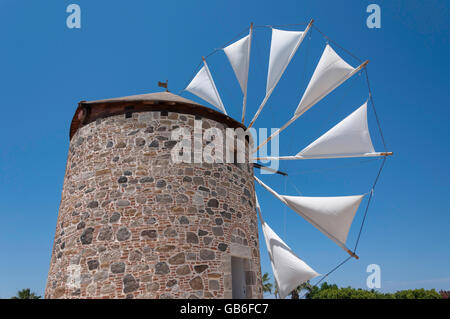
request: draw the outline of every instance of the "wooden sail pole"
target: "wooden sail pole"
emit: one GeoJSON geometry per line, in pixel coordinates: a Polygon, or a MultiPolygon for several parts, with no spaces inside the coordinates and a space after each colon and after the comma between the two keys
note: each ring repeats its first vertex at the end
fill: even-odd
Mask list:
{"type": "Polygon", "coordinates": [[[244,124],[245,118],[246,106],[247,98],[248,82],[248,78],[250,59],[251,43],[252,39],[253,29],[253,22],[250,24],[249,39],[248,55],[247,60],[247,84],[245,90],[243,99],[243,103],[242,116],[241,123],[244,124]]]}
{"type": "Polygon", "coordinates": [[[279,133],[285,129],[297,119],[305,112],[324,97],[348,79],[357,73],[369,63],[369,60],[366,60],[360,65],[351,72],[331,89],[325,92],[317,98],[312,102],[310,103],[308,107],[304,108],[304,111],[294,115],[290,120],[279,129],[276,131],[268,138],[255,149],[254,152],[258,151],[261,147],[267,143],[274,137],[278,135],[279,135],[279,133]]]}
{"type": "Polygon", "coordinates": [[[263,161],[274,160],[297,160],[318,159],[323,159],[342,158],[363,157],[375,157],[379,156],[382,157],[392,156],[394,152],[376,152],[372,153],[368,153],[351,155],[342,155],[342,156],[338,154],[334,156],[306,156],[306,157],[299,155],[290,156],[270,157],[272,156],[264,157],[256,157],[255,160],[263,161]]]}
{"type": "Polygon", "coordinates": [[[203,55],[202,58],[206,72],[212,85],[213,85],[214,91],[222,109],[225,115],[228,115],[222,101],[215,85],[213,79],[206,61],[206,59],[203,55]]]}
{"type": "Polygon", "coordinates": [[[298,117],[293,117],[279,129],[275,132],[268,138],[262,143],[259,145],[257,147],[254,151],[255,152],[259,150],[262,146],[269,142],[272,138],[276,136],[282,131],[295,121],[298,117]]]}
{"type": "Polygon", "coordinates": [[[353,257],[358,260],[359,258],[359,256],[357,255],[349,249],[346,249],[346,252],[352,257],[353,257]]]}
{"type": "Polygon", "coordinates": [[[284,72],[297,50],[300,45],[303,41],[310,28],[311,28],[314,21],[314,19],[311,19],[307,27],[303,33],[301,38],[293,52],[289,58],[287,63],[280,74],[280,76],[276,81],[273,87],[267,93],[257,111],[249,125],[248,128],[251,128],[258,117],[263,108],[271,95],[274,89],[278,83],[281,78],[281,76],[284,72]]]}
{"type": "MultiPolygon", "coordinates": [[[[262,217],[261,208],[260,210],[259,202],[257,206],[256,204],[256,209],[260,219],[261,224],[265,223],[264,222],[263,218],[262,217]]],[[[256,199],[257,201],[259,200],[257,199],[256,199]]]]}

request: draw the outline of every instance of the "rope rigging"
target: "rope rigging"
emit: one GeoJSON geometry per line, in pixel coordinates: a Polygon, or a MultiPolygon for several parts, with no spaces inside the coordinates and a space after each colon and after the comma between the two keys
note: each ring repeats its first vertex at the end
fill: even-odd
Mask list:
{"type": "Polygon", "coordinates": [[[348,54],[355,59],[360,63],[364,61],[362,60],[355,55],[351,52],[343,47],[344,46],[339,45],[336,41],[333,40],[325,34],[317,27],[314,24],[313,27],[314,28],[328,41],[332,43],[337,46],[348,54]]]}
{"type": "MultiPolygon", "coordinates": [[[[348,257],[336,266],[330,271],[324,275],[322,277],[317,283],[312,286],[315,287],[316,287],[325,279],[332,273],[338,269],[342,266],[353,257],[351,256],[348,257]]],[[[308,293],[306,293],[302,295],[301,298],[305,297],[308,293]]]]}
{"type": "Polygon", "coordinates": [[[340,169],[340,168],[354,166],[358,164],[363,164],[372,162],[380,160],[380,158],[373,158],[369,159],[366,159],[359,161],[356,163],[349,163],[321,169],[314,169],[306,171],[304,171],[296,173],[289,173],[289,175],[299,175],[312,173],[316,172],[321,173],[327,171],[332,171],[340,169]]]}
{"type": "Polygon", "coordinates": [[[383,157],[382,163],[379,170],[371,189],[369,197],[365,211],[363,218],[363,219],[359,232],[355,246],[353,251],[356,252],[356,251],[360,238],[365,222],[368,210],[371,200],[373,196],[374,189],[378,181],[384,166],[386,159],[386,157],[383,157]]]}
{"type": "Polygon", "coordinates": [[[309,24],[307,23],[300,23],[296,24],[290,24],[274,25],[258,25],[254,27],[261,28],[274,28],[283,27],[300,26],[305,26],[309,24]]]}
{"type": "Polygon", "coordinates": [[[378,127],[382,141],[385,152],[387,152],[387,147],[384,138],[380,123],[376,110],[375,105],[373,99],[373,95],[372,93],[368,75],[367,67],[366,66],[365,71],[366,80],[367,84],[369,93],[369,98],[371,102],[372,107],[374,111],[375,116],[378,127]]]}
{"type": "MultiPolygon", "coordinates": [[[[238,38],[250,28],[248,27],[246,27],[246,28],[236,35],[229,41],[222,46],[221,48],[217,48],[208,54],[204,56],[205,59],[211,56],[217,52],[223,50],[227,45],[231,43],[236,39],[238,38]]],[[[199,68],[203,63],[203,58],[202,61],[199,62],[196,67],[192,73],[191,77],[190,77],[183,89],[180,90],[178,94],[181,95],[185,90],[184,88],[188,87],[187,86],[191,81],[194,77],[196,73],[199,68]]]]}

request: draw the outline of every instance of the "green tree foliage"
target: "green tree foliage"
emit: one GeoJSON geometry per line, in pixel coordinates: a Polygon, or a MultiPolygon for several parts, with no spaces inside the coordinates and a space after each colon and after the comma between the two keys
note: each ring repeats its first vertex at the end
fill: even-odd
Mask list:
{"type": "Polygon", "coordinates": [[[273,286],[271,282],[270,284],[270,277],[268,273],[266,271],[262,277],[262,282],[263,290],[264,294],[265,292],[272,293],[272,288],[273,286]]]}
{"type": "Polygon", "coordinates": [[[331,285],[325,282],[319,287],[309,287],[308,291],[305,296],[306,299],[441,299],[440,294],[433,289],[429,290],[422,289],[404,290],[393,293],[383,293],[373,290],[356,289],[351,287],[341,288],[334,284],[331,285]]]}
{"type": "Polygon", "coordinates": [[[16,296],[11,297],[11,299],[40,299],[41,297],[42,296],[38,296],[28,288],[27,289],[23,289],[19,291],[18,291],[16,296]]]}
{"type": "Polygon", "coordinates": [[[311,291],[312,287],[312,286],[309,281],[306,281],[294,289],[291,293],[291,299],[300,299],[300,293],[305,290],[306,290],[308,294],[311,291]]]}
{"type": "Polygon", "coordinates": [[[397,299],[441,299],[442,297],[439,293],[435,291],[435,289],[428,290],[422,289],[415,289],[413,290],[409,290],[397,291],[394,295],[396,300],[397,299]]]}

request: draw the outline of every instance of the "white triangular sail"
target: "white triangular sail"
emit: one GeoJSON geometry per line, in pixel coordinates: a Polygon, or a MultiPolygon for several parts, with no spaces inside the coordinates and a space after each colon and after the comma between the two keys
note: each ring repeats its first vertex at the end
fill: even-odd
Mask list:
{"type": "Polygon", "coordinates": [[[197,74],[188,85],[185,90],[190,92],[195,95],[199,97],[223,111],[226,115],[227,113],[221,99],[211,75],[208,66],[204,60],[204,65],[197,74]]]}
{"type": "Polygon", "coordinates": [[[346,241],[349,230],[356,212],[362,200],[365,195],[344,196],[332,197],[319,197],[291,196],[281,195],[277,193],[271,188],[255,177],[255,180],[285,204],[296,212],[345,250],[351,254],[351,252],[346,246],[346,241]]]}
{"type": "Polygon", "coordinates": [[[298,116],[304,113],[328,94],[350,77],[355,69],[341,58],[331,47],[331,46],[327,44],[317,66],[298,106],[294,114],[298,116]]]}
{"type": "Polygon", "coordinates": [[[263,100],[248,127],[251,127],[258,117],[280,79],[296,52],[312,25],[313,21],[312,19],[305,30],[306,31],[287,31],[272,28],[272,34],[267,81],[266,88],[266,94],[263,100]]]}
{"type": "Polygon", "coordinates": [[[385,152],[375,152],[371,139],[368,127],[367,116],[367,102],[360,107],[316,140],[294,156],[268,157],[260,157],[256,160],[278,160],[313,159],[336,158],[363,157],[386,156],[391,153],[385,152]]]}
{"type": "Polygon", "coordinates": [[[247,89],[250,58],[251,43],[252,39],[253,25],[252,23],[250,27],[249,35],[231,44],[223,49],[231,65],[240,85],[243,95],[242,117],[241,121],[244,125],[247,97],[247,89]]]}
{"type": "Polygon", "coordinates": [[[268,95],[270,91],[274,89],[292,58],[297,50],[303,39],[304,32],[296,31],[287,31],[272,28],[272,34],[267,81],[266,88],[266,95],[268,95]]]}
{"type": "Polygon", "coordinates": [[[308,157],[312,158],[317,157],[342,157],[346,155],[353,156],[375,153],[368,128],[367,115],[367,102],[360,107],[320,137],[297,154],[297,156],[308,157]]]}
{"type": "Polygon", "coordinates": [[[335,154],[331,156],[329,155],[301,156],[303,155],[283,156],[263,156],[253,158],[256,160],[262,161],[283,160],[295,160],[318,159],[344,158],[363,157],[374,157],[389,156],[394,154],[391,152],[371,152],[373,153],[355,154],[335,154]]]}
{"type": "Polygon", "coordinates": [[[270,228],[268,224],[262,221],[262,228],[267,248],[270,258],[274,277],[277,284],[279,296],[283,299],[287,296],[297,287],[303,283],[320,275],[295,254],[287,244],[270,228]]]}
{"type": "Polygon", "coordinates": [[[348,233],[356,212],[358,209],[364,195],[329,197],[316,197],[294,196],[289,196],[281,195],[289,207],[295,211],[315,226],[331,239],[340,244],[345,245],[348,233]]]}
{"type": "Polygon", "coordinates": [[[228,46],[223,49],[231,65],[240,85],[241,89],[244,94],[247,90],[247,86],[249,65],[250,41],[250,35],[246,36],[228,46]]]}

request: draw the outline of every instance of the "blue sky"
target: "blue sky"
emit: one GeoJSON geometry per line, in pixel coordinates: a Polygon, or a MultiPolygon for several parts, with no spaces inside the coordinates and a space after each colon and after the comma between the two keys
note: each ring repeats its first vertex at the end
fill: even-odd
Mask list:
{"type": "MultiPolygon", "coordinates": [[[[396,154],[387,161],[375,193],[358,249],[360,260],[352,260],[327,279],[340,285],[365,288],[367,265],[374,263],[381,266],[382,292],[416,287],[450,289],[449,204],[449,86],[449,4],[443,1],[215,1],[24,1],[2,0],[0,4],[0,92],[2,111],[0,130],[2,141],[0,151],[0,297],[7,298],[26,286],[43,295],[49,264],[65,168],[70,120],[79,101],[160,91],[156,82],[169,79],[169,89],[176,93],[184,87],[202,56],[225,44],[253,21],[256,25],[306,23],[313,17],[317,27],[331,38],[363,60],[370,59],[368,70],[377,109],[388,148],[396,154]],[[66,28],[66,7],[71,3],[79,4],[82,11],[82,28],[78,30],[66,28]],[[377,2],[381,8],[381,29],[366,28],[366,6],[377,2]]],[[[260,177],[279,192],[316,196],[361,194],[369,191],[380,164],[379,160],[342,159],[281,163],[280,169],[289,173],[289,178],[265,175],[260,177]]],[[[266,221],[303,259],[320,273],[326,273],[347,256],[341,249],[260,187],[256,186],[266,221]]],[[[297,152],[363,103],[368,96],[364,77],[356,76],[306,113],[279,137],[281,155],[291,155],[297,152]]],[[[296,106],[320,56],[326,40],[314,29],[309,40],[305,40],[256,123],[256,127],[279,127],[289,119],[296,106]]],[[[270,29],[260,28],[255,31],[249,82],[248,117],[252,116],[263,97],[269,49],[270,29]]],[[[238,84],[223,53],[219,52],[207,60],[230,116],[240,118],[241,95],[238,84]]],[[[370,108],[369,123],[375,147],[382,150],[373,112],[370,108]]],[[[348,240],[350,247],[354,245],[363,212],[360,208],[348,240]]],[[[272,273],[265,248],[262,242],[262,271],[272,273]]],[[[357,66],[357,61],[335,46],[336,51],[351,64],[357,66]]],[[[198,100],[188,93],[182,93],[187,98],[198,100]]],[[[287,29],[302,30],[302,26],[287,29]]]]}

